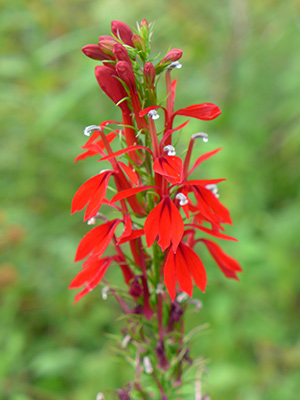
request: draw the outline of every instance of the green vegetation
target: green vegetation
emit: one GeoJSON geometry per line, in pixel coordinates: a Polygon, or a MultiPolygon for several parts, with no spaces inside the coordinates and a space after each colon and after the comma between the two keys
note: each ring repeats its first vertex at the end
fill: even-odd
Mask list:
{"type": "MultiPolygon", "coordinates": [[[[300,172],[300,85],[299,76],[300,54],[300,7],[297,1],[260,0],[190,1],[103,0],[86,2],[82,0],[14,0],[7,3],[2,0],[0,19],[1,34],[0,89],[1,144],[0,149],[0,226],[0,298],[0,391],[2,400],[93,400],[97,392],[119,387],[131,377],[131,371],[125,362],[115,359],[106,335],[120,332],[121,323],[116,321],[119,310],[114,300],[101,301],[99,288],[72,307],[74,292],[68,291],[68,285],[80,267],[72,262],[79,240],[87,230],[79,214],[70,217],[70,202],[79,185],[98,171],[93,159],[72,164],[85,140],[82,133],[84,126],[119,117],[118,112],[102,93],[94,77],[93,69],[97,62],[84,57],[80,50],[83,45],[97,42],[98,35],[108,34],[111,19],[120,19],[130,25],[143,18],[156,21],[152,52],[167,51],[170,46],[183,49],[182,69],[173,73],[178,77],[177,108],[200,102],[215,102],[224,112],[217,120],[209,122],[192,121],[178,141],[183,151],[191,134],[200,131],[209,133],[209,144],[197,146],[195,154],[222,146],[224,151],[203,165],[198,173],[205,177],[229,178],[219,189],[222,201],[231,209],[234,225],[226,231],[240,240],[239,244],[226,243],[224,249],[240,261],[244,269],[240,283],[229,281],[222,277],[209,257],[204,256],[209,278],[207,293],[194,292],[203,301],[203,310],[189,317],[188,329],[207,321],[211,328],[195,338],[193,353],[210,359],[203,381],[204,389],[216,400],[295,400],[299,398],[300,383],[300,286],[299,271],[300,249],[299,243],[300,231],[299,192],[300,172]]],[[[119,271],[110,270],[109,276],[120,280],[119,271]]]]}

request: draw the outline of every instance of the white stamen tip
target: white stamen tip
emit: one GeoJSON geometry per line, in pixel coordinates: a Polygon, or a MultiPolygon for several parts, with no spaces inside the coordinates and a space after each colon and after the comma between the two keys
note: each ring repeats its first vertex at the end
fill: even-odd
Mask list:
{"type": "Polygon", "coordinates": [[[180,69],[182,68],[182,64],[177,61],[175,61],[171,63],[167,68],[169,70],[171,70],[175,68],[180,69]]]}
{"type": "Polygon", "coordinates": [[[121,343],[121,348],[124,349],[126,348],[131,339],[131,336],[127,334],[128,335],[125,335],[121,343]]]}
{"type": "Polygon", "coordinates": [[[91,132],[95,131],[96,130],[101,131],[101,128],[97,125],[89,125],[91,126],[87,126],[84,130],[83,134],[86,136],[90,136],[91,132]]]}
{"type": "Polygon", "coordinates": [[[216,184],[209,184],[205,186],[205,188],[211,191],[216,198],[219,198],[220,197],[218,192],[218,188],[216,184]]]}
{"type": "Polygon", "coordinates": [[[178,296],[177,294],[176,301],[179,303],[181,303],[185,301],[188,297],[188,295],[184,292],[180,293],[178,296]]]}
{"type": "Polygon", "coordinates": [[[108,286],[104,286],[102,289],[101,293],[102,297],[103,300],[107,300],[108,296],[108,291],[109,293],[110,289],[108,286]]]}
{"type": "Polygon", "coordinates": [[[96,396],[96,400],[104,400],[104,394],[102,393],[98,393],[96,396]]]}
{"type": "Polygon", "coordinates": [[[184,205],[188,204],[188,198],[182,193],[177,193],[175,197],[176,199],[180,200],[179,203],[180,206],[184,206],[184,205]]]}
{"type": "Polygon", "coordinates": [[[150,110],[147,115],[148,117],[149,118],[153,118],[151,119],[155,120],[159,118],[158,112],[157,114],[156,110],[150,110]]]}
{"type": "Polygon", "coordinates": [[[158,283],[155,291],[157,295],[158,294],[162,294],[164,293],[164,289],[162,284],[160,283],[158,283]]]}
{"type": "Polygon", "coordinates": [[[143,359],[144,368],[146,373],[148,374],[152,374],[153,372],[153,367],[149,357],[147,356],[146,355],[143,359]]]}
{"type": "Polygon", "coordinates": [[[87,221],[88,226],[89,225],[93,225],[97,222],[96,221],[95,217],[93,217],[91,218],[87,221]]]}
{"type": "Polygon", "coordinates": [[[192,139],[195,139],[193,140],[200,138],[201,138],[203,142],[207,143],[208,141],[208,134],[203,132],[198,132],[200,133],[196,133],[192,135],[192,139]]]}
{"type": "Polygon", "coordinates": [[[167,153],[168,156],[172,156],[176,155],[176,153],[175,149],[172,145],[169,145],[165,146],[163,150],[169,153],[167,153]]]}
{"type": "Polygon", "coordinates": [[[203,307],[203,303],[200,300],[196,299],[189,299],[187,303],[190,304],[194,304],[195,306],[196,311],[198,311],[203,307]]]}

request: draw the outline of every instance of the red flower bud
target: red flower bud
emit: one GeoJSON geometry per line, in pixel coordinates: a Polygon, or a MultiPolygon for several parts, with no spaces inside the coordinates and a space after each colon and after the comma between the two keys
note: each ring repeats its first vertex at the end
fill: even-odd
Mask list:
{"type": "Polygon", "coordinates": [[[83,53],[88,57],[95,60],[112,60],[116,59],[112,56],[102,51],[98,45],[92,44],[91,44],[84,46],[82,49],[83,53]]]}
{"type": "Polygon", "coordinates": [[[118,61],[124,61],[128,63],[131,67],[131,62],[130,58],[126,49],[122,44],[118,43],[116,43],[113,47],[113,52],[118,61]]]}
{"type": "MultiPolygon", "coordinates": [[[[117,78],[117,74],[115,70],[106,66],[96,66],[95,71],[95,75],[99,85],[106,95],[116,104],[120,102],[123,98],[127,97],[127,93],[121,83],[117,78]]],[[[127,103],[124,101],[119,104],[119,106],[122,110],[129,113],[127,103]]]]}
{"type": "Polygon", "coordinates": [[[161,61],[159,64],[162,64],[172,62],[179,60],[182,56],[182,50],[178,49],[171,49],[165,56],[161,61]]]}
{"type": "Polygon", "coordinates": [[[131,64],[127,64],[129,63],[125,61],[119,61],[116,65],[116,70],[118,74],[118,76],[122,79],[129,89],[131,91],[136,91],[135,80],[135,76],[133,72],[131,64]]]}
{"type": "Polygon", "coordinates": [[[111,26],[112,32],[114,35],[120,39],[126,44],[130,46],[133,46],[132,39],[133,34],[129,26],[124,23],[125,22],[115,20],[111,22],[111,26]]]}
{"type": "Polygon", "coordinates": [[[140,51],[145,52],[146,48],[145,40],[139,35],[135,34],[134,36],[133,34],[132,40],[133,44],[136,49],[140,51]]]}
{"type": "Polygon", "coordinates": [[[99,39],[98,45],[100,49],[101,50],[105,53],[110,55],[113,56],[113,45],[117,43],[115,39],[110,36],[106,35],[102,35],[104,36],[100,36],[99,39]]]}
{"type": "Polygon", "coordinates": [[[154,86],[155,80],[155,68],[151,62],[147,62],[149,63],[145,63],[144,69],[143,74],[144,72],[144,78],[147,86],[152,88],[154,86]]]}

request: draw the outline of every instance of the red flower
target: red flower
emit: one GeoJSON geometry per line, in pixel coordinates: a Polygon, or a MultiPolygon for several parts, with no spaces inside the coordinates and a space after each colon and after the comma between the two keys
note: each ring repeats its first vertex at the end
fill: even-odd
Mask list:
{"type": "Polygon", "coordinates": [[[184,226],[182,218],[178,210],[169,196],[165,196],[161,202],[150,212],[145,222],[144,227],[145,234],[148,247],[152,246],[156,237],[159,236],[158,244],[159,244],[163,252],[170,246],[172,242],[172,248],[173,252],[176,252],[179,243],[182,237],[184,230],[184,226]]]}
{"type": "Polygon", "coordinates": [[[202,241],[206,246],[210,253],[221,270],[227,278],[231,278],[236,280],[240,280],[239,279],[237,275],[238,272],[242,272],[242,269],[239,263],[233,258],[224,252],[219,245],[212,241],[207,239],[199,239],[199,241],[202,241]]]}
{"type": "Polygon", "coordinates": [[[83,265],[81,270],[71,282],[69,289],[76,289],[81,287],[85,285],[85,288],[75,296],[74,305],[83,297],[92,290],[99,284],[103,277],[107,269],[115,257],[106,257],[100,260],[98,256],[93,256],[88,258],[83,265]]]}
{"type": "Polygon", "coordinates": [[[85,221],[95,216],[99,210],[105,197],[109,179],[113,171],[104,171],[99,174],[91,178],[82,185],[80,187],[75,194],[72,201],[71,214],[81,210],[88,204],[88,206],[85,213],[84,220],[85,221]]]}
{"type": "Polygon", "coordinates": [[[126,44],[130,46],[133,46],[132,39],[133,34],[132,31],[128,25],[121,21],[115,20],[114,19],[111,23],[111,27],[112,31],[113,34],[120,39],[126,44]]]}
{"type": "Polygon", "coordinates": [[[178,282],[180,289],[186,293],[191,297],[193,290],[193,283],[192,278],[199,289],[204,292],[206,287],[207,279],[205,268],[201,260],[193,250],[181,241],[175,254],[170,250],[165,262],[164,271],[164,280],[170,296],[173,302],[176,296],[176,282],[178,282]]]}
{"type": "Polygon", "coordinates": [[[115,230],[117,226],[122,220],[118,219],[114,219],[116,220],[109,221],[101,225],[94,228],[85,235],[79,243],[75,257],[75,262],[79,261],[83,259],[91,253],[100,257],[104,253],[114,234],[115,230]]]}

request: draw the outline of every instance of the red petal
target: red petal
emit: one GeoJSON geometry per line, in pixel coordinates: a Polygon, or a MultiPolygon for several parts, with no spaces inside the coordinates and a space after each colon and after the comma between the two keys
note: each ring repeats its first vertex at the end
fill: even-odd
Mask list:
{"type": "Polygon", "coordinates": [[[214,119],[219,116],[221,112],[220,108],[216,105],[212,103],[205,103],[201,104],[196,104],[179,110],[174,113],[174,116],[179,115],[196,118],[197,119],[206,120],[210,120],[214,119]]]}
{"type": "Polygon", "coordinates": [[[128,189],[126,189],[118,193],[111,199],[111,203],[127,198],[143,191],[153,188],[155,188],[155,186],[141,186],[143,187],[139,187],[128,189]]]}
{"type": "Polygon", "coordinates": [[[82,185],[80,187],[75,194],[72,201],[71,210],[71,214],[72,214],[84,208],[96,191],[102,179],[101,174],[99,174],[91,178],[82,185]]]}
{"type": "Polygon", "coordinates": [[[185,252],[185,248],[181,245],[184,244],[181,242],[175,255],[174,256],[175,261],[176,271],[177,280],[182,291],[186,292],[191,298],[193,291],[193,284],[187,264],[188,260],[186,256],[190,255],[189,254],[188,252],[185,252]]]}
{"type": "Polygon", "coordinates": [[[234,279],[239,280],[239,279],[236,273],[238,272],[242,272],[242,269],[239,263],[233,258],[224,252],[219,245],[212,241],[207,239],[201,239],[205,244],[215,261],[226,277],[234,279]]]}
{"type": "Polygon", "coordinates": [[[182,238],[184,231],[184,225],[183,220],[179,211],[175,205],[172,200],[170,200],[171,206],[171,232],[172,248],[173,252],[176,252],[178,246],[182,238]]]}
{"type": "Polygon", "coordinates": [[[206,227],[195,224],[186,224],[186,226],[191,226],[215,237],[225,240],[229,240],[238,242],[239,241],[235,238],[217,231],[206,228],[206,227]]]}
{"type": "Polygon", "coordinates": [[[111,171],[105,171],[101,173],[102,179],[95,193],[92,197],[85,212],[84,221],[86,221],[91,218],[95,216],[99,210],[101,206],[106,193],[109,180],[110,177],[113,172],[111,171]]]}
{"type": "Polygon", "coordinates": [[[152,246],[153,243],[159,232],[159,224],[161,212],[163,205],[163,201],[160,202],[160,203],[153,208],[147,217],[144,224],[144,228],[146,239],[147,245],[148,247],[152,246]]]}
{"type": "Polygon", "coordinates": [[[203,263],[197,254],[189,247],[182,242],[181,241],[180,248],[184,254],[185,260],[186,260],[189,271],[193,278],[196,285],[201,291],[205,292],[205,290],[207,282],[207,278],[206,271],[204,267],[203,263]]]}
{"type": "Polygon", "coordinates": [[[135,146],[130,146],[118,151],[101,158],[97,161],[102,161],[107,160],[111,158],[113,158],[117,156],[137,150],[142,149],[146,150],[151,153],[152,157],[153,155],[152,151],[148,148],[144,146],[138,145],[133,145],[135,146]]]}
{"type": "Polygon", "coordinates": [[[164,176],[167,181],[173,184],[179,183],[182,181],[183,167],[182,159],[180,157],[174,156],[166,156],[164,157],[159,157],[154,161],[153,165],[153,169],[155,172],[164,176]]]}
{"type": "Polygon", "coordinates": [[[186,181],[182,182],[182,184],[187,185],[204,186],[210,184],[216,184],[220,182],[227,180],[225,179],[204,179],[200,180],[194,180],[186,181]]]}
{"type": "Polygon", "coordinates": [[[100,256],[106,249],[112,237],[117,226],[122,220],[116,219],[105,223],[99,226],[94,228],[85,235],[79,243],[75,257],[75,262],[79,261],[86,257],[92,251],[100,256]]]}
{"type": "Polygon", "coordinates": [[[138,176],[130,167],[123,163],[124,162],[119,161],[118,163],[121,168],[122,168],[129,179],[136,187],[138,184],[138,176]]]}
{"type": "Polygon", "coordinates": [[[130,235],[126,236],[119,240],[117,244],[119,245],[124,243],[138,238],[144,235],[144,229],[136,229],[138,230],[133,230],[130,235]]]}
{"type": "Polygon", "coordinates": [[[219,148],[212,151],[202,154],[196,161],[191,169],[188,173],[189,176],[202,162],[211,157],[217,153],[221,150],[223,149],[221,148],[219,148]]]}
{"type": "Polygon", "coordinates": [[[164,280],[171,299],[172,299],[173,302],[176,296],[176,273],[174,255],[172,251],[169,251],[169,253],[165,262],[164,269],[164,280]]]}
{"type": "Polygon", "coordinates": [[[165,197],[162,201],[162,206],[160,215],[158,220],[157,223],[159,226],[159,237],[158,244],[161,248],[164,252],[168,246],[169,247],[171,239],[171,221],[172,217],[171,212],[171,206],[169,197],[165,197]]]}

